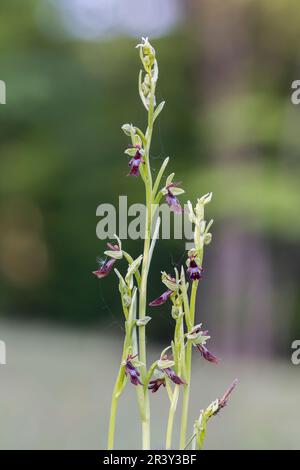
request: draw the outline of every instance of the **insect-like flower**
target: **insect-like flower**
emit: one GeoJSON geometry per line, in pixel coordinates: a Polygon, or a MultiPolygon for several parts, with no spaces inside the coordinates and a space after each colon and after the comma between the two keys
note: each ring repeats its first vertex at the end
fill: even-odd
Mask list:
{"type": "Polygon", "coordinates": [[[202,277],[203,268],[200,265],[199,267],[194,257],[190,257],[188,261],[188,267],[187,271],[191,280],[194,281],[199,281],[202,277]]]}
{"type": "Polygon", "coordinates": [[[179,281],[171,276],[172,275],[165,273],[167,272],[162,272],[162,282],[166,285],[167,289],[160,297],[149,303],[149,306],[159,306],[165,303],[171,296],[174,292],[178,291],[179,287],[179,281]]]}
{"type": "Polygon", "coordinates": [[[173,292],[172,290],[167,290],[156,299],[149,303],[149,306],[159,306],[163,304],[169,299],[173,292]]]}
{"type": "Polygon", "coordinates": [[[160,359],[157,363],[157,367],[160,372],[166,374],[169,379],[174,383],[178,385],[181,384],[185,384],[187,383],[180,378],[175,372],[172,368],[175,364],[174,360],[170,359],[168,355],[164,354],[165,351],[171,347],[167,347],[162,353],[160,359]]]}
{"type": "Polygon", "coordinates": [[[166,201],[169,206],[171,211],[178,214],[182,213],[182,208],[178,199],[174,193],[179,191],[177,191],[172,188],[178,188],[179,185],[180,187],[180,183],[174,183],[176,182],[168,184],[165,188],[167,192],[165,196],[166,197],[166,201]]]}
{"type": "Polygon", "coordinates": [[[173,383],[178,384],[176,385],[185,384],[187,383],[181,379],[174,371],[171,367],[168,367],[164,369],[164,371],[173,383]]]}
{"type": "Polygon", "coordinates": [[[214,355],[202,344],[195,344],[195,345],[203,357],[203,358],[212,363],[213,363],[217,364],[219,361],[219,359],[214,355]]]}
{"type": "Polygon", "coordinates": [[[112,269],[114,264],[117,260],[112,258],[108,259],[109,260],[104,261],[99,258],[97,258],[97,261],[99,265],[99,268],[96,270],[92,272],[96,277],[100,279],[105,277],[109,274],[112,269]]]}
{"type": "Polygon", "coordinates": [[[194,326],[191,331],[188,332],[186,336],[187,336],[188,340],[192,341],[194,345],[195,344],[200,344],[205,345],[206,341],[211,338],[208,335],[208,330],[203,330],[202,327],[202,323],[201,323],[194,326]]]}
{"type": "Polygon", "coordinates": [[[142,384],[139,378],[140,377],[140,373],[137,369],[133,364],[133,358],[134,360],[136,356],[128,355],[125,364],[125,372],[126,376],[129,376],[130,380],[133,385],[142,385],[142,384]]]}
{"type": "Polygon", "coordinates": [[[130,171],[129,176],[139,176],[140,173],[139,168],[141,163],[144,163],[144,160],[142,158],[141,146],[137,144],[132,148],[136,148],[136,152],[129,162],[128,164],[130,168],[130,171]]]}
{"type": "Polygon", "coordinates": [[[152,393],[156,393],[159,390],[160,386],[166,387],[165,378],[163,377],[161,378],[157,378],[149,382],[148,389],[151,390],[152,393]]]}
{"type": "Polygon", "coordinates": [[[101,258],[97,258],[97,260],[99,267],[97,270],[92,272],[96,277],[100,279],[107,276],[110,272],[112,270],[113,266],[117,259],[121,259],[123,255],[122,252],[121,242],[119,238],[116,236],[118,243],[118,244],[107,243],[107,247],[110,249],[104,252],[104,254],[110,258],[105,261],[104,262],[101,258]]]}
{"type": "Polygon", "coordinates": [[[199,351],[203,357],[205,359],[210,362],[214,363],[218,363],[218,358],[214,355],[207,349],[205,345],[208,339],[209,341],[210,337],[209,335],[208,337],[208,331],[202,329],[202,324],[199,324],[194,326],[192,330],[188,332],[186,336],[188,340],[192,342],[194,346],[196,346],[199,351]]]}

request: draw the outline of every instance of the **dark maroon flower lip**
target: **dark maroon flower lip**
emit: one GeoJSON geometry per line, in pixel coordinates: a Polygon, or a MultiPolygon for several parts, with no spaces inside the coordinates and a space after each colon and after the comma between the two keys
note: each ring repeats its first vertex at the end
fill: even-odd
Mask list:
{"type": "Polygon", "coordinates": [[[169,299],[173,292],[173,291],[168,289],[167,291],[166,291],[160,296],[156,299],[149,303],[149,306],[159,306],[163,304],[169,299]]]}
{"type": "Polygon", "coordinates": [[[219,359],[208,350],[205,346],[200,344],[196,344],[196,346],[203,358],[212,363],[218,364],[217,363],[219,362],[219,359]]]}
{"type": "Polygon", "coordinates": [[[186,384],[186,382],[181,379],[173,370],[172,368],[168,367],[162,370],[165,372],[172,382],[178,385],[182,384],[186,384]]]}
{"type": "MultiPolygon", "coordinates": [[[[118,260],[114,258],[109,258],[108,260],[104,261],[97,257],[97,261],[99,265],[98,269],[92,272],[96,277],[100,279],[106,277],[111,271],[115,262],[118,260]]],[[[120,251],[121,248],[117,244],[107,243],[107,246],[110,250],[115,251],[120,251]]]]}
{"type": "Polygon", "coordinates": [[[134,385],[143,385],[140,380],[139,377],[140,377],[140,373],[137,369],[132,363],[132,360],[137,356],[128,355],[126,360],[125,367],[125,372],[126,376],[129,376],[130,380],[130,382],[134,385]]]}
{"type": "Polygon", "coordinates": [[[132,148],[136,148],[137,149],[136,153],[131,159],[128,164],[130,168],[130,171],[129,176],[139,176],[140,173],[139,168],[141,163],[145,163],[143,159],[142,160],[142,155],[140,151],[141,150],[141,146],[137,144],[138,145],[133,146],[129,146],[132,148]]]}
{"type": "Polygon", "coordinates": [[[117,260],[113,258],[111,258],[109,259],[103,263],[99,260],[98,261],[100,265],[99,269],[96,269],[98,270],[92,272],[96,277],[100,279],[105,277],[108,276],[108,275],[112,269],[114,264],[117,260]]]}
{"type": "Polygon", "coordinates": [[[203,268],[200,266],[198,266],[194,258],[191,258],[189,264],[187,271],[191,280],[193,281],[197,281],[202,279],[203,268]]]}
{"type": "Polygon", "coordinates": [[[182,208],[177,198],[172,192],[172,188],[179,187],[181,183],[177,183],[173,182],[175,183],[170,183],[170,184],[166,186],[167,193],[166,196],[166,201],[170,208],[170,210],[177,214],[182,213],[182,208]]]}
{"type": "Polygon", "coordinates": [[[156,393],[162,385],[164,387],[166,386],[165,379],[163,378],[159,378],[161,379],[156,379],[149,382],[148,389],[151,390],[152,393],[156,393]]]}

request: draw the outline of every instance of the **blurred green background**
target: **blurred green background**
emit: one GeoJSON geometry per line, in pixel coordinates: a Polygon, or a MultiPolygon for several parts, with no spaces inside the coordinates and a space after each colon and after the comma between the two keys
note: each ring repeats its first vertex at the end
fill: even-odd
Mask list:
{"type": "MultiPolygon", "coordinates": [[[[157,126],[151,156],[154,173],[166,156],[171,156],[170,166],[186,190],[186,199],[193,199],[211,190],[215,196],[207,211],[214,218],[213,241],[205,253],[205,274],[199,293],[201,317],[212,336],[212,349],[224,359],[218,368],[196,363],[193,414],[221,392],[237,374],[242,382],[231,405],[212,426],[207,444],[209,448],[300,447],[297,431],[300,415],[295,411],[300,383],[300,367],[291,366],[291,342],[300,337],[299,255],[300,235],[299,136],[300,112],[290,99],[292,81],[299,78],[299,3],[295,0],[233,0],[139,1],[119,0],[2,0],[0,8],[0,78],[7,84],[7,104],[0,107],[0,338],[7,342],[7,365],[0,368],[2,417],[0,448],[91,448],[104,446],[110,393],[117,367],[123,324],[114,276],[98,281],[92,275],[96,256],[102,256],[106,243],[96,238],[96,207],[103,202],[118,205],[118,196],[128,194],[128,203],[144,202],[141,180],[128,178],[127,158],[122,154],[128,143],[119,126],[130,121],[144,128],[146,116],[137,94],[137,75],[140,65],[135,46],[141,35],[150,36],[158,55],[160,74],[157,97],[167,101],[157,126]]],[[[180,265],[184,258],[184,241],[159,240],[150,273],[152,299],[161,293],[160,271],[180,265]]],[[[173,321],[165,307],[153,311],[149,339],[156,353],[171,338],[173,321]]],[[[125,241],[126,249],[136,257],[141,253],[142,242],[125,241]]],[[[135,447],[135,436],[119,436],[119,447],[135,447]]],[[[121,412],[121,427],[126,428],[126,416],[121,412]]],[[[155,425],[160,437],[161,422],[155,425]]]]}

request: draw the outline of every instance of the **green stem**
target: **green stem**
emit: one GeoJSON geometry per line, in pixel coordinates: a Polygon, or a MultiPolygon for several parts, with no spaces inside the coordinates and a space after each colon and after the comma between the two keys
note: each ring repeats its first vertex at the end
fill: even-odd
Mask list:
{"type": "Polygon", "coordinates": [[[168,395],[170,402],[172,402],[173,394],[173,392],[170,384],[170,380],[166,377],[166,387],[168,395]]]}
{"type": "MultiPolygon", "coordinates": [[[[176,358],[174,357],[176,363],[175,367],[178,374],[180,376],[182,372],[183,366],[182,362],[185,355],[184,348],[183,313],[180,306],[180,311],[178,319],[176,321],[174,340],[175,350],[176,354],[176,358]]],[[[175,413],[176,413],[179,396],[180,390],[180,385],[175,385],[171,400],[170,408],[169,412],[167,429],[166,440],[166,449],[168,450],[171,448],[174,423],[175,413]]]]}
{"type": "Polygon", "coordinates": [[[111,405],[109,426],[108,439],[108,444],[107,446],[108,450],[112,450],[114,447],[114,441],[115,429],[116,417],[118,402],[120,396],[124,387],[125,373],[123,362],[126,358],[129,345],[129,341],[130,339],[127,333],[126,335],[123,348],[121,365],[120,366],[115,384],[113,391],[111,405]]]}
{"type": "MultiPolygon", "coordinates": [[[[188,417],[189,399],[190,394],[191,376],[191,370],[192,348],[192,344],[189,340],[186,347],[186,356],[185,379],[187,383],[184,389],[182,408],[181,426],[180,439],[180,449],[184,449],[186,445],[186,437],[188,417]]],[[[196,298],[198,283],[198,281],[194,281],[192,285],[189,313],[191,324],[194,325],[195,312],[196,298]]]]}
{"type": "Polygon", "coordinates": [[[175,385],[174,391],[172,397],[169,414],[168,421],[166,439],[166,450],[167,450],[171,449],[174,420],[175,414],[176,412],[179,395],[179,393],[180,385],[175,385]]]}
{"type": "MultiPolygon", "coordinates": [[[[147,144],[145,149],[146,179],[145,177],[147,217],[146,218],[144,248],[140,288],[139,307],[139,319],[144,319],[146,314],[147,290],[147,284],[150,260],[149,257],[151,237],[152,221],[152,178],[149,157],[153,128],[154,91],[153,87],[149,108],[148,117],[148,126],[146,134],[146,138],[147,144]]],[[[144,412],[142,418],[142,433],[143,449],[146,450],[150,449],[150,409],[149,392],[146,383],[147,376],[146,353],[146,330],[145,326],[140,326],[139,331],[139,359],[143,364],[141,368],[141,374],[144,385],[144,401],[143,405],[144,412]]]]}
{"type": "Polygon", "coordinates": [[[147,375],[146,379],[145,384],[146,385],[148,386],[149,382],[150,381],[153,374],[157,366],[158,361],[155,361],[150,367],[148,372],[147,375]]]}
{"type": "MultiPolygon", "coordinates": [[[[126,251],[122,250],[123,252],[123,254],[129,265],[131,265],[134,261],[134,260],[126,251]]],[[[138,287],[140,286],[140,282],[141,282],[139,270],[138,269],[135,273],[135,276],[138,287]]]]}
{"type": "Polygon", "coordinates": [[[193,440],[196,436],[195,432],[189,439],[183,450],[185,450],[189,447],[193,440]]]}
{"type": "Polygon", "coordinates": [[[118,402],[120,395],[119,393],[118,395],[119,383],[121,378],[122,370],[122,365],[119,370],[118,376],[115,385],[112,396],[110,415],[109,427],[108,436],[108,440],[107,449],[111,451],[114,447],[114,441],[115,429],[116,417],[118,402]]]}
{"type": "MultiPolygon", "coordinates": [[[[126,334],[124,339],[122,355],[121,362],[112,395],[112,399],[111,404],[109,425],[108,438],[108,442],[107,446],[108,450],[112,450],[114,448],[114,444],[115,426],[118,402],[124,387],[126,378],[125,375],[125,370],[123,362],[126,360],[128,352],[131,346],[132,332],[132,327],[128,327],[128,320],[125,323],[125,328],[126,334]]],[[[127,319],[129,314],[127,308],[123,306],[124,314],[127,319]]]]}

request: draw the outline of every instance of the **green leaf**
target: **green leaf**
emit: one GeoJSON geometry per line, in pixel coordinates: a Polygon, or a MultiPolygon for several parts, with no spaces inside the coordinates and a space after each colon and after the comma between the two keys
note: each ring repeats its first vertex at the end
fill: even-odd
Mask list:
{"type": "Polygon", "coordinates": [[[134,325],[136,318],[136,299],[137,291],[136,286],[133,290],[132,299],[129,311],[128,319],[128,323],[130,326],[131,329],[134,325]]]}
{"type": "Polygon", "coordinates": [[[152,318],[149,316],[145,316],[144,318],[136,320],[136,325],[139,326],[145,326],[150,322],[152,318]]]}
{"type": "Polygon", "coordinates": [[[144,255],[141,255],[129,265],[127,273],[125,279],[127,283],[131,283],[133,276],[137,271],[141,263],[143,256],[144,255]]]}
{"type": "Polygon", "coordinates": [[[161,180],[162,177],[167,166],[169,161],[169,157],[167,157],[162,164],[155,181],[153,188],[152,196],[153,200],[154,200],[160,184],[161,180]]]}
{"type": "Polygon", "coordinates": [[[128,136],[131,136],[131,131],[133,126],[130,124],[127,123],[121,126],[123,127],[121,127],[122,131],[128,136]]]}
{"type": "Polygon", "coordinates": [[[165,104],[165,101],[162,101],[157,107],[155,110],[154,114],[153,115],[153,122],[155,122],[155,121],[163,109],[165,104]]]}
{"type": "Polygon", "coordinates": [[[212,239],[212,234],[208,232],[209,233],[205,233],[204,238],[204,243],[205,245],[209,245],[211,243],[212,239]]]}
{"type": "Polygon", "coordinates": [[[151,262],[151,261],[153,253],[157,239],[159,234],[159,230],[161,221],[161,219],[159,216],[156,222],[155,228],[152,239],[149,252],[149,267],[151,262]]]}
{"type": "Polygon", "coordinates": [[[114,271],[118,277],[120,281],[120,288],[121,286],[123,290],[127,288],[125,281],[123,277],[118,270],[119,269],[114,268],[114,271]]]}

